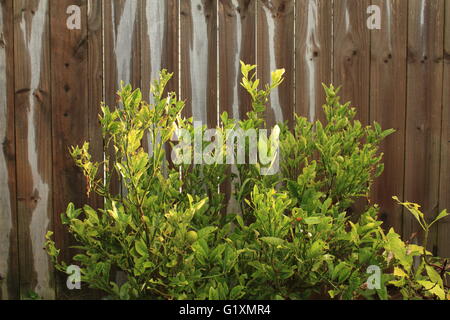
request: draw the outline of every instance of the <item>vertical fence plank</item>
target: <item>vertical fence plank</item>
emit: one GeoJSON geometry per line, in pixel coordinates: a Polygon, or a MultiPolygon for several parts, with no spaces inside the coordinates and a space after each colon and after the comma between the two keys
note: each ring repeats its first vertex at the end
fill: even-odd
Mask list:
{"type": "MultiPolygon", "coordinates": [[[[408,56],[407,119],[406,123],[405,196],[406,200],[419,203],[422,207],[427,219],[431,219],[436,216],[438,208],[438,198],[441,126],[442,106],[442,81],[443,65],[442,61],[443,47],[443,20],[444,2],[440,0],[431,1],[419,0],[409,0],[408,56]]],[[[407,238],[413,233],[419,231],[418,225],[409,213],[404,214],[403,236],[407,238]]],[[[429,248],[434,250],[435,240],[435,232],[429,240],[429,248]]]]}
{"type": "Polygon", "coordinates": [[[15,112],[14,101],[14,50],[13,27],[13,0],[8,0],[0,3],[0,91],[2,94],[0,97],[0,142],[3,147],[0,151],[0,300],[11,299],[17,299],[19,296],[19,283],[17,230],[16,191],[15,158],[15,135],[14,116],[15,112]]]}
{"type": "Polygon", "coordinates": [[[105,91],[108,104],[114,105],[115,101],[112,97],[120,87],[121,80],[126,84],[131,83],[133,87],[139,87],[141,82],[140,63],[140,16],[141,8],[138,0],[118,0],[114,1],[104,1],[105,49],[105,91]]]}
{"type": "MultiPolygon", "coordinates": [[[[104,7],[104,68],[105,102],[109,107],[113,108],[117,106],[116,94],[120,87],[121,80],[126,84],[130,84],[135,88],[140,87],[141,82],[140,31],[140,19],[141,7],[138,0],[116,0],[114,1],[103,1],[104,7]]],[[[111,182],[111,192],[116,193],[121,193],[121,186],[118,177],[114,176],[111,182]]]]}
{"type": "MultiPolygon", "coordinates": [[[[445,32],[444,37],[445,41],[444,46],[444,66],[443,99],[442,132],[440,182],[440,211],[446,209],[450,211],[450,89],[450,0],[445,0],[445,32]]],[[[450,219],[447,218],[438,225],[438,255],[444,257],[450,258],[450,219]]]]}
{"type": "Polygon", "coordinates": [[[162,68],[163,70],[162,55],[164,45],[166,22],[167,22],[166,15],[168,8],[167,2],[159,1],[143,0],[141,11],[143,15],[141,23],[142,23],[141,34],[141,54],[142,64],[141,68],[142,72],[142,91],[144,99],[149,99],[149,93],[151,82],[158,79],[159,72],[162,68]]]}
{"type": "MultiPolygon", "coordinates": [[[[369,0],[334,0],[334,35],[333,46],[334,50],[333,75],[333,82],[335,86],[343,86],[339,93],[342,102],[352,101],[352,106],[358,111],[356,119],[360,121],[363,126],[369,124],[370,84],[370,30],[368,29],[366,21],[368,17],[367,10],[369,4],[369,0]]],[[[352,207],[351,210],[358,213],[364,210],[367,203],[366,198],[359,198],[352,207]]]]}
{"type": "Polygon", "coordinates": [[[148,97],[151,82],[159,78],[159,72],[163,69],[167,69],[168,72],[174,74],[167,86],[168,92],[174,92],[178,93],[179,69],[178,57],[179,49],[178,43],[179,5],[179,0],[158,1],[144,0],[142,10],[143,14],[141,35],[142,37],[141,45],[142,55],[142,86],[144,97],[148,97]]]}
{"type": "Polygon", "coordinates": [[[186,115],[193,116],[194,121],[200,121],[209,127],[216,126],[217,120],[217,6],[217,0],[181,0],[180,7],[180,20],[182,35],[180,39],[181,61],[181,95],[182,99],[186,100],[186,115]]]}
{"type": "Polygon", "coordinates": [[[291,122],[293,120],[294,104],[294,91],[292,90],[294,83],[294,19],[295,15],[294,4],[295,1],[289,0],[264,0],[257,2],[257,53],[258,75],[262,84],[270,83],[271,79],[270,72],[280,68],[286,68],[285,79],[279,88],[273,91],[269,100],[266,117],[267,125],[270,127],[277,123],[287,121],[291,122]]]}
{"type": "Polygon", "coordinates": [[[219,100],[219,112],[222,113],[226,111],[232,119],[242,119],[251,108],[251,99],[248,93],[240,85],[241,80],[240,61],[250,64],[256,64],[256,21],[255,16],[256,4],[256,0],[221,0],[219,3],[219,100]]]}
{"type": "MultiPolygon", "coordinates": [[[[102,0],[88,0],[87,24],[88,54],[88,69],[87,73],[88,79],[88,87],[87,91],[88,97],[88,136],[90,144],[90,150],[95,161],[103,161],[103,144],[102,133],[99,118],[101,111],[101,104],[104,100],[103,93],[103,31],[102,0]]],[[[97,208],[103,207],[103,198],[91,193],[88,202],[92,207],[97,208]]]]}
{"type": "Polygon", "coordinates": [[[180,9],[179,0],[165,0],[166,5],[164,35],[164,45],[162,55],[162,64],[165,69],[166,67],[169,73],[175,73],[170,83],[168,84],[167,89],[170,92],[175,92],[180,94],[179,85],[180,77],[179,70],[179,51],[180,53],[179,40],[180,35],[179,32],[179,19],[180,9]]]}
{"type": "Polygon", "coordinates": [[[372,1],[372,4],[381,7],[381,30],[371,30],[371,53],[370,118],[371,122],[376,121],[381,125],[383,129],[394,128],[397,132],[383,142],[381,150],[384,154],[385,171],[376,181],[372,189],[372,201],[380,205],[381,217],[385,223],[385,229],[392,227],[399,233],[402,229],[402,208],[393,202],[392,195],[403,199],[405,121],[406,113],[406,55],[407,33],[407,2],[400,0],[372,1]]]}
{"type": "MultiPolygon", "coordinates": [[[[219,115],[226,111],[231,119],[241,119],[245,118],[246,113],[251,110],[251,100],[250,96],[240,84],[242,76],[240,69],[240,61],[250,64],[256,64],[256,0],[220,0],[218,9],[219,29],[218,49],[219,51],[219,81],[218,85],[219,99],[219,115]]],[[[239,212],[239,207],[233,196],[234,191],[234,187],[228,180],[220,186],[221,192],[225,194],[226,209],[224,211],[228,213],[235,213],[239,212]]],[[[237,174],[237,170],[235,166],[231,166],[229,173],[237,174]]]]}
{"type": "Polygon", "coordinates": [[[325,119],[322,107],[325,102],[325,94],[321,83],[328,85],[331,83],[332,73],[332,1],[327,0],[301,1],[296,1],[296,10],[295,71],[295,112],[299,115],[306,117],[311,121],[325,119]]]}
{"type": "Polygon", "coordinates": [[[368,123],[369,119],[369,98],[370,76],[370,32],[367,26],[366,19],[368,18],[367,11],[369,4],[369,0],[334,0],[334,66],[333,81],[335,85],[343,87],[340,93],[343,102],[352,101],[352,105],[356,108],[358,112],[357,119],[361,121],[363,125],[368,123]]]}
{"type": "Polygon", "coordinates": [[[50,97],[50,80],[49,23],[48,19],[49,5],[49,0],[20,0],[14,2],[15,32],[15,99],[16,107],[15,118],[16,130],[17,188],[18,210],[18,232],[20,267],[20,279],[21,295],[32,291],[47,299],[55,297],[53,269],[46,253],[42,248],[47,231],[53,228],[52,207],[52,144],[51,121],[52,111],[50,97]]]}
{"type": "MultiPolygon", "coordinates": [[[[164,69],[173,74],[171,81],[167,84],[166,91],[178,93],[178,81],[179,77],[178,73],[178,51],[179,53],[178,38],[179,10],[179,0],[159,1],[144,0],[142,3],[141,52],[142,63],[141,67],[142,81],[141,85],[143,96],[149,103],[153,103],[153,99],[150,95],[150,89],[151,83],[159,78],[159,72],[164,69]]],[[[165,145],[166,159],[170,160],[171,149],[169,145],[165,145]]],[[[152,149],[146,138],[143,146],[148,150],[152,149]]]]}
{"type": "MultiPolygon", "coordinates": [[[[51,22],[51,65],[52,69],[51,82],[52,86],[53,144],[53,184],[58,187],[54,189],[53,203],[55,227],[55,240],[57,247],[61,248],[61,259],[69,264],[74,253],[69,247],[73,245],[73,241],[61,220],[61,213],[65,211],[69,202],[73,202],[76,207],[81,207],[87,202],[86,191],[86,183],[81,171],[75,165],[68,151],[69,146],[82,145],[84,141],[88,139],[89,108],[88,89],[88,59],[87,0],[50,0],[51,22]],[[80,29],[69,29],[67,25],[68,16],[66,12],[69,5],[77,5],[81,10],[82,25],[80,29]]],[[[57,273],[57,298],[62,299],[68,297],[71,293],[66,286],[66,274],[57,273]]]]}

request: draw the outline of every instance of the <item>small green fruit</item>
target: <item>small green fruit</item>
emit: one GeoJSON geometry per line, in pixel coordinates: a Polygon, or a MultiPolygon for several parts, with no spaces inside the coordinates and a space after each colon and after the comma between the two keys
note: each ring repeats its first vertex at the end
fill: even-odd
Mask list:
{"type": "Polygon", "coordinates": [[[188,233],[187,231],[186,238],[189,243],[193,243],[198,240],[198,236],[197,232],[193,231],[189,231],[188,233]]]}

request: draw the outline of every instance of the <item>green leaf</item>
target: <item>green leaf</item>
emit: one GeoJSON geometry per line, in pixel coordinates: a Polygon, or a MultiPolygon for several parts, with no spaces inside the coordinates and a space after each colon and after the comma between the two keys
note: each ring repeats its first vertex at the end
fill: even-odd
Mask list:
{"type": "Polygon", "coordinates": [[[321,223],[321,218],[319,217],[308,217],[304,219],[304,222],[308,225],[316,225],[321,223]]]}
{"type": "Polygon", "coordinates": [[[437,271],[432,267],[428,265],[425,266],[427,274],[431,281],[437,284],[441,287],[443,287],[443,281],[441,277],[437,271]]]}
{"type": "Polygon", "coordinates": [[[219,300],[219,296],[217,291],[218,290],[213,287],[210,287],[209,294],[209,300],[219,300]]]}
{"type": "Polygon", "coordinates": [[[67,208],[66,211],[66,215],[70,220],[73,219],[77,219],[81,212],[81,210],[77,209],[75,209],[75,205],[73,203],[69,203],[67,208]]]}
{"type": "Polygon", "coordinates": [[[442,211],[430,225],[430,227],[436,222],[450,215],[447,211],[446,209],[442,211]]]}
{"type": "Polygon", "coordinates": [[[336,290],[329,290],[328,293],[331,299],[334,299],[335,297],[338,293],[338,291],[336,290]]]}
{"type": "Polygon", "coordinates": [[[230,299],[233,300],[237,300],[242,298],[242,297],[245,293],[244,291],[245,287],[240,285],[238,285],[231,290],[230,295],[230,299]]]}
{"type": "Polygon", "coordinates": [[[409,278],[409,276],[403,271],[404,270],[398,267],[394,267],[393,275],[394,274],[396,276],[403,278],[409,278]]]}
{"type": "Polygon", "coordinates": [[[202,229],[198,231],[198,237],[201,238],[207,238],[210,234],[215,232],[217,229],[217,227],[210,226],[206,226],[208,227],[202,228],[202,229]]]}
{"type": "Polygon", "coordinates": [[[85,213],[88,218],[89,221],[95,225],[99,224],[100,222],[97,213],[94,209],[87,205],[85,205],[84,208],[83,207],[85,213]]]}
{"type": "Polygon", "coordinates": [[[328,247],[325,242],[321,240],[318,240],[314,242],[309,249],[308,256],[310,258],[314,258],[319,256],[323,254],[324,250],[326,250],[328,247]]]}
{"type": "Polygon", "coordinates": [[[148,256],[148,249],[143,239],[140,239],[135,242],[135,248],[136,250],[141,256],[146,257],[148,256]]]}
{"type": "Polygon", "coordinates": [[[334,280],[339,280],[337,281],[341,283],[343,282],[350,276],[351,270],[347,263],[343,262],[341,262],[335,267],[332,273],[331,278],[334,280]]]}
{"type": "Polygon", "coordinates": [[[420,205],[414,203],[406,202],[402,202],[397,198],[399,197],[394,196],[393,199],[399,203],[401,205],[408,209],[408,210],[415,218],[419,223],[424,230],[428,230],[426,229],[428,228],[424,219],[424,214],[419,210],[420,206],[420,205]]]}
{"type": "Polygon", "coordinates": [[[51,240],[52,235],[53,237],[54,232],[50,231],[48,231],[45,236],[45,237],[47,240],[51,240]]]}
{"type": "Polygon", "coordinates": [[[271,245],[277,246],[286,244],[285,243],[285,240],[284,240],[280,238],[274,237],[262,237],[259,239],[271,245]]]}
{"type": "Polygon", "coordinates": [[[127,141],[127,153],[131,154],[132,153],[136,151],[140,146],[141,144],[141,140],[143,136],[143,132],[141,131],[136,130],[132,129],[128,134],[127,141]]]}
{"type": "Polygon", "coordinates": [[[282,82],[282,78],[285,73],[285,69],[277,69],[271,73],[271,77],[272,79],[273,85],[277,86],[278,85],[282,82]]]}
{"type": "Polygon", "coordinates": [[[439,299],[444,300],[446,299],[445,292],[439,285],[430,281],[422,280],[418,280],[417,282],[424,287],[424,289],[433,294],[437,296],[439,299]]]}
{"type": "Polygon", "coordinates": [[[238,223],[241,228],[244,228],[245,225],[242,217],[238,214],[237,216],[236,214],[236,219],[238,223]]]}
{"type": "Polygon", "coordinates": [[[407,271],[410,270],[412,263],[412,256],[407,254],[407,248],[404,242],[401,240],[399,235],[391,228],[386,236],[386,240],[385,249],[393,253],[395,258],[398,260],[407,271]]]}

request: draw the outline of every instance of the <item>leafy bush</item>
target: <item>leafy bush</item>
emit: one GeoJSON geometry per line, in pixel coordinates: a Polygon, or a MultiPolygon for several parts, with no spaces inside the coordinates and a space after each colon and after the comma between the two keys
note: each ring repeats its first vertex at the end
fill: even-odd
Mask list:
{"type": "MultiPolygon", "coordinates": [[[[95,209],[85,205],[82,209],[70,204],[61,219],[79,243],[73,262],[81,267],[82,281],[116,299],[298,299],[323,298],[346,299],[387,299],[400,292],[404,298],[448,298],[445,277],[449,272],[440,259],[431,257],[423,247],[404,243],[392,229],[385,235],[378,217],[378,207],[367,202],[364,210],[355,213],[352,207],[359,198],[368,199],[372,182],[383,172],[382,155],[378,151],[379,143],[394,130],[383,131],[378,124],[365,127],[355,119],[356,109],[340,102],[337,88],[325,86],[326,102],[324,108],[326,123],[312,122],[297,115],[292,128],[283,123],[273,129],[270,138],[258,140],[258,148],[281,158],[279,170],[270,175],[261,175],[261,169],[272,170],[276,163],[236,164],[237,174],[232,173],[223,160],[209,164],[186,164],[168,160],[170,153],[192,158],[198,152],[191,145],[181,149],[170,141],[174,138],[193,140],[198,129],[205,135],[207,128],[195,128],[192,120],[180,116],[184,105],[174,93],[165,94],[165,88],[172,75],[163,70],[151,90],[154,103],[143,102],[140,89],[134,90],[128,84],[119,91],[121,106],[113,110],[102,105],[101,123],[105,148],[105,160],[94,162],[89,152],[89,144],[72,148],[71,155],[86,177],[90,190],[105,198],[104,207],[95,209]],[[226,182],[234,184],[234,196],[241,211],[225,214],[226,200],[217,187],[226,182]],[[113,193],[112,181],[118,181],[122,187],[120,192],[113,193]],[[179,129],[184,129],[188,136],[181,137],[179,129]],[[123,281],[116,280],[117,273],[122,274],[123,281]]],[[[244,120],[236,121],[223,114],[218,132],[227,137],[228,130],[253,129],[259,132],[267,127],[263,115],[271,91],[282,83],[284,70],[272,72],[272,83],[261,90],[254,73],[255,67],[242,63],[242,85],[252,97],[253,107],[244,120]]],[[[46,247],[58,270],[66,273],[67,263],[58,260],[59,252],[49,232],[46,247]]],[[[224,147],[212,148],[214,142],[202,142],[201,151],[216,159],[223,158],[230,150],[224,147]]],[[[427,235],[429,229],[417,205],[404,203],[419,221],[427,235]]],[[[247,154],[254,147],[248,138],[244,145],[247,154]]],[[[233,147],[230,151],[237,158],[238,149],[233,147]]],[[[437,219],[447,216],[445,210],[437,219]]]]}

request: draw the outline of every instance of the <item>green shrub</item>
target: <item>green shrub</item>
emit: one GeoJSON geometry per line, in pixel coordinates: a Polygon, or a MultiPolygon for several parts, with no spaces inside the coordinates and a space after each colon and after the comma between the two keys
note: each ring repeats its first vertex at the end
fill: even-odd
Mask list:
{"type": "MultiPolygon", "coordinates": [[[[90,191],[105,198],[103,209],[86,206],[79,209],[70,204],[61,219],[79,244],[73,262],[81,267],[82,281],[116,299],[301,299],[318,298],[351,299],[387,299],[400,292],[404,298],[447,298],[448,292],[445,282],[446,268],[438,258],[432,258],[422,247],[404,243],[392,229],[385,235],[378,217],[378,207],[367,202],[362,211],[351,210],[357,199],[368,199],[372,182],[383,172],[382,155],[378,151],[379,143],[394,130],[383,131],[377,123],[366,127],[354,119],[356,112],[349,104],[340,104],[337,88],[325,86],[326,102],[324,108],[326,123],[312,122],[296,116],[292,129],[285,123],[275,127],[270,137],[258,141],[259,149],[280,157],[280,169],[269,175],[261,175],[262,170],[272,170],[276,163],[236,164],[237,174],[232,173],[223,160],[212,164],[185,164],[169,161],[169,143],[174,154],[195,158],[196,149],[189,145],[183,151],[171,142],[174,135],[183,140],[179,133],[182,128],[193,141],[198,130],[206,134],[206,127],[195,128],[193,120],[180,116],[184,105],[173,93],[165,94],[165,87],[172,76],[164,70],[152,87],[153,104],[143,102],[140,90],[125,86],[119,91],[121,106],[113,110],[103,105],[100,118],[105,146],[105,160],[94,162],[89,152],[89,144],[72,148],[71,155],[86,177],[90,191]],[[240,211],[224,214],[227,200],[217,187],[226,182],[233,184],[240,211]],[[380,269],[378,288],[371,280],[371,271],[380,269]],[[112,193],[112,181],[119,181],[122,191],[112,193]],[[118,272],[125,276],[123,282],[115,281],[118,272]],[[148,143],[152,146],[151,152],[142,147],[148,143]],[[413,262],[415,256],[420,260],[417,267],[413,262]]],[[[252,97],[253,107],[245,119],[236,122],[223,113],[218,131],[226,137],[230,129],[254,129],[258,133],[265,128],[264,111],[271,91],[282,83],[284,70],[272,72],[272,83],[261,90],[254,73],[255,67],[242,63],[242,85],[252,97]]],[[[59,252],[51,238],[51,231],[47,236],[46,247],[58,270],[66,273],[67,263],[58,260],[59,252]]],[[[229,151],[224,147],[211,148],[215,144],[211,141],[201,143],[201,151],[222,160],[229,151]]],[[[429,228],[413,204],[405,204],[419,220],[427,233],[429,228]]],[[[248,138],[245,142],[246,154],[253,148],[248,138]]],[[[236,158],[238,149],[233,147],[232,152],[236,158]]]]}

